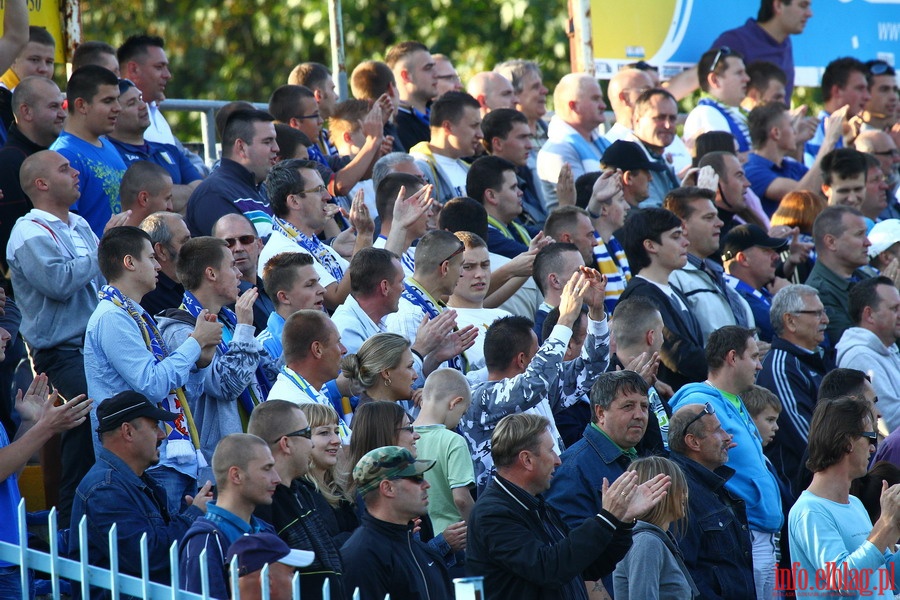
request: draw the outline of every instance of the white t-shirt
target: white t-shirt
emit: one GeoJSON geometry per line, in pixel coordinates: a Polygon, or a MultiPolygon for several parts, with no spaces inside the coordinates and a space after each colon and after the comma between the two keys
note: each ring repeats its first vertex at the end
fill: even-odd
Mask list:
{"type": "Polygon", "coordinates": [[[457,327],[461,329],[470,325],[475,325],[478,329],[478,335],[473,346],[464,352],[468,365],[467,372],[485,367],[484,351],[483,350],[485,337],[488,327],[497,319],[502,317],[511,316],[511,312],[498,308],[459,308],[451,307],[457,314],[457,327]]]}
{"type": "Polygon", "coordinates": [[[436,164],[439,168],[449,180],[451,184],[456,190],[456,195],[461,196],[466,196],[466,187],[467,171],[460,163],[457,159],[447,157],[435,153],[433,156],[436,164]]]}

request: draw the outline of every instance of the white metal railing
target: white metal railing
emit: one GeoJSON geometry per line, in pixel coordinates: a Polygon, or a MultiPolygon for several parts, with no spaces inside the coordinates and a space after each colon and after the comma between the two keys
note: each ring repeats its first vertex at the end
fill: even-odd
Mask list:
{"type": "MultiPolygon", "coordinates": [[[[25,502],[23,498],[17,506],[18,545],[0,541],[0,560],[20,566],[20,578],[22,590],[28,590],[29,570],[33,570],[44,579],[49,576],[52,600],[61,600],[61,579],[79,583],[82,600],[90,600],[91,587],[109,590],[112,600],[118,600],[122,594],[149,600],[209,600],[209,575],[205,549],[200,553],[201,581],[201,593],[192,593],[179,589],[179,562],[178,541],[173,542],[169,550],[170,581],[168,585],[150,581],[147,534],[142,535],[139,543],[141,576],[119,573],[117,528],[115,524],[108,531],[109,569],[90,565],[88,559],[87,517],[83,516],[79,524],[79,561],[60,556],[56,507],[49,511],[48,525],[49,553],[27,548],[28,531],[25,502]]],[[[482,577],[454,579],[454,594],[457,600],[472,600],[484,598],[482,577]]],[[[231,562],[230,579],[233,600],[240,600],[238,563],[236,555],[231,562]]],[[[261,599],[270,600],[269,567],[266,563],[260,573],[261,599]]],[[[292,581],[292,600],[300,600],[300,573],[295,571],[292,581]]],[[[322,588],[322,600],[331,600],[330,580],[325,579],[322,588]]],[[[360,600],[360,590],[355,589],[352,600],[360,600]]],[[[386,595],[384,600],[390,600],[390,595],[386,595]]]]}
{"type": "MultiPolygon", "coordinates": [[[[22,590],[28,590],[28,569],[33,570],[41,575],[49,576],[52,599],[61,600],[61,578],[81,584],[81,599],[90,600],[90,587],[110,590],[112,599],[118,600],[122,594],[134,596],[148,600],[209,600],[209,576],[206,560],[206,549],[200,554],[202,594],[192,593],[178,589],[179,569],[178,542],[173,542],[169,552],[171,575],[169,585],[150,581],[146,532],[140,539],[141,575],[136,576],[120,573],[118,569],[118,543],[115,524],[110,530],[108,537],[110,564],[109,570],[88,564],[87,520],[84,516],[79,524],[79,561],[60,556],[57,529],[57,513],[54,507],[49,514],[48,533],[50,553],[27,548],[26,502],[22,499],[17,507],[19,540],[23,541],[18,545],[0,542],[0,560],[20,566],[22,590]]],[[[232,560],[231,579],[232,598],[239,600],[237,557],[232,560]]],[[[268,570],[270,566],[264,565],[260,577],[263,600],[270,599],[268,570]]],[[[292,582],[292,600],[300,600],[300,573],[295,573],[292,582]]],[[[323,600],[331,600],[330,582],[326,580],[323,585],[323,600]]],[[[354,600],[359,600],[358,589],[354,595],[354,600]]]]}
{"type": "MultiPolygon", "coordinates": [[[[166,99],[160,105],[161,111],[200,112],[202,141],[204,148],[204,159],[208,165],[212,165],[219,158],[216,148],[216,140],[215,115],[219,109],[229,103],[228,101],[189,99],[166,99]]],[[[254,107],[263,110],[268,110],[268,104],[257,102],[253,102],[254,107]]]]}

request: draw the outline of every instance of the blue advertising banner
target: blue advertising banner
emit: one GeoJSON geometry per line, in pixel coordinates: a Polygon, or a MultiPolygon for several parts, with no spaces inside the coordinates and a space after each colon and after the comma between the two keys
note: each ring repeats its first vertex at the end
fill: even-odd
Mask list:
{"type": "MultiPolygon", "coordinates": [[[[609,78],[622,65],[641,60],[660,67],[663,76],[668,77],[696,63],[699,57],[722,32],[739,26],[757,15],[760,0],[630,0],[625,4],[608,0],[591,0],[591,21],[596,74],[602,78],[609,78]]],[[[813,13],[803,33],[792,37],[797,85],[816,86],[826,64],[835,58],[848,55],[864,60],[879,58],[896,65],[895,57],[900,47],[900,0],[814,0],[811,6],[813,13]]]]}

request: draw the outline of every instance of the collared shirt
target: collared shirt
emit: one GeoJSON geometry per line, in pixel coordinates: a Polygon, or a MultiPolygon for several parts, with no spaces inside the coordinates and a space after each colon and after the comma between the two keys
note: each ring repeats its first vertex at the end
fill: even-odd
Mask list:
{"type": "Polygon", "coordinates": [[[778,178],[784,178],[799,181],[806,175],[809,169],[801,163],[789,157],[785,157],[779,166],[770,160],[752,151],[745,166],[745,174],[751,185],[752,190],[759,198],[763,209],[770,218],[777,209],[780,201],[774,201],[766,196],[766,192],[772,183],[778,178]]]}

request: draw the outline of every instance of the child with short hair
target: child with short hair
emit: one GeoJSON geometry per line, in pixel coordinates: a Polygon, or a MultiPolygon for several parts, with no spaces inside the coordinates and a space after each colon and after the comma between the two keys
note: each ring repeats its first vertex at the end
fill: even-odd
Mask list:
{"type": "Polygon", "coordinates": [[[753,385],[751,389],[741,394],[741,398],[755,423],[762,439],[762,446],[766,447],[774,438],[779,428],[777,421],[782,410],[782,405],[778,397],[768,389],[758,385],[753,385]]]}
{"type": "Polygon", "coordinates": [[[435,531],[442,531],[451,524],[467,520],[474,503],[471,491],[475,486],[474,467],[468,444],[463,437],[454,431],[470,405],[471,397],[469,385],[465,377],[455,369],[443,368],[432,372],[426,380],[422,394],[421,410],[413,425],[420,438],[417,442],[418,458],[436,460],[435,467],[425,473],[425,477],[430,485],[428,509],[435,531]]]}

